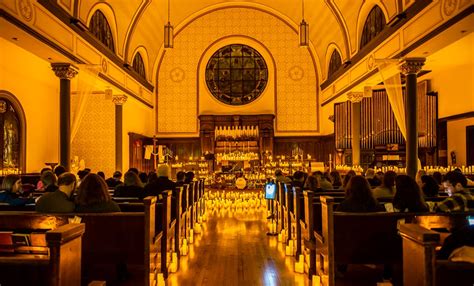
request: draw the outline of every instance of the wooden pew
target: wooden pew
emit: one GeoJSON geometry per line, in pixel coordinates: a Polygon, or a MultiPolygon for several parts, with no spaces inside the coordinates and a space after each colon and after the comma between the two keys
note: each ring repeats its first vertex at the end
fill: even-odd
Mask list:
{"type": "Polygon", "coordinates": [[[281,233],[280,232],[285,229],[284,210],[284,206],[285,190],[286,186],[284,183],[278,182],[277,185],[277,193],[275,203],[275,216],[277,227],[277,232],[281,233]]]}
{"type": "Polygon", "coordinates": [[[403,271],[404,275],[403,280],[405,286],[424,286],[447,285],[454,283],[457,285],[473,285],[474,281],[474,265],[469,263],[459,262],[453,262],[446,260],[436,260],[436,247],[440,245],[440,233],[428,229],[417,224],[401,224],[398,229],[403,241],[403,271]]]}
{"type": "MultiPolygon", "coordinates": [[[[181,255],[180,252],[184,237],[183,228],[184,223],[182,217],[182,200],[184,186],[181,186],[174,189],[173,191],[171,211],[172,209],[172,219],[176,219],[175,228],[175,250],[177,253],[179,259],[181,255]]],[[[178,264],[178,270],[179,268],[179,262],[178,264]]]]}
{"type": "Polygon", "coordinates": [[[294,200],[293,195],[294,197],[293,187],[287,184],[287,188],[285,194],[285,212],[284,216],[285,220],[285,225],[287,225],[286,233],[287,235],[287,245],[290,240],[292,240],[296,239],[296,220],[294,212],[294,200]]]}
{"type": "Polygon", "coordinates": [[[68,223],[68,219],[78,215],[87,227],[82,239],[82,276],[84,281],[102,280],[123,285],[154,285],[161,266],[161,245],[162,233],[155,234],[155,225],[156,197],[147,197],[142,204],[146,210],[139,212],[105,213],[80,213],[58,214],[45,214],[30,212],[0,212],[0,229],[7,229],[13,226],[26,229],[54,229],[68,223]]]}
{"type": "MultiPolygon", "coordinates": [[[[45,251],[45,254],[23,253],[8,253],[0,252],[0,283],[6,285],[42,285],[63,286],[70,285],[81,286],[81,252],[82,236],[85,230],[85,224],[68,224],[48,231],[43,235],[45,236],[46,246],[22,246],[22,251],[28,252],[40,249],[45,251]]],[[[2,225],[1,230],[3,231],[7,230],[12,231],[19,230],[23,233],[26,229],[11,224],[9,225],[2,225]]]]}

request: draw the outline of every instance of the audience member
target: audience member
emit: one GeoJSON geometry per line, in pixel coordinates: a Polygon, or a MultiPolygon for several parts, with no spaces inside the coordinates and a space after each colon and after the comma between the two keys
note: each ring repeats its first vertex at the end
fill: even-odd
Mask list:
{"type": "Polygon", "coordinates": [[[24,198],[19,196],[22,191],[22,185],[20,176],[14,174],[10,174],[5,176],[2,182],[0,194],[0,202],[7,203],[14,206],[25,206],[23,205],[34,203],[34,199],[30,198],[24,198]]]}
{"type": "MultiPolygon", "coordinates": [[[[43,190],[44,188],[43,183],[40,179],[37,183],[36,188],[36,190],[43,190]]],[[[51,171],[51,168],[47,167],[49,168],[43,168],[40,172],[40,176],[42,176],[44,172],[49,171],[51,171]]]]}
{"type": "MultiPolygon", "coordinates": [[[[157,175],[157,179],[153,181],[152,181],[145,186],[145,196],[156,196],[158,197],[163,191],[168,190],[174,190],[176,187],[176,183],[172,181],[169,179],[170,173],[170,168],[168,165],[164,164],[159,166],[158,165],[157,175]]],[[[186,173],[187,174],[190,172],[186,173]]]]}
{"type": "Polygon", "coordinates": [[[108,187],[110,188],[114,188],[119,185],[122,184],[121,177],[122,179],[122,173],[119,171],[115,171],[113,174],[113,176],[105,181],[108,187]]]}
{"type": "Polygon", "coordinates": [[[444,240],[441,250],[437,254],[437,258],[445,260],[449,258],[454,251],[464,246],[474,247],[474,226],[465,226],[455,230],[444,240]]]}
{"type": "Polygon", "coordinates": [[[340,189],[342,186],[342,180],[340,175],[338,171],[333,171],[330,173],[332,185],[334,189],[340,189]]]}
{"type": "Polygon", "coordinates": [[[354,170],[350,170],[350,172],[349,170],[345,176],[344,176],[343,180],[343,184],[342,186],[344,190],[352,177],[356,176],[356,174],[354,170]]]}
{"type": "Polygon", "coordinates": [[[139,175],[139,170],[137,168],[133,167],[132,167],[126,172],[132,172],[136,174],[137,175],[139,175]]]}
{"type": "Polygon", "coordinates": [[[105,180],[105,173],[102,171],[98,171],[97,174],[98,175],[105,180]]]}
{"type": "Polygon", "coordinates": [[[287,183],[291,183],[291,179],[283,175],[282,171],[279,169],[278,168],[275,172],[275,179],[278,184],[278,182],[287,183]]]}
{"type": "Polygon", "coordinates": [[[148,179],[148,175],[144,172],[140,172],[139,175],[138,175],[142,183],[142,185],[145,185],[147,183],[148,179]]]}
{"type": "Polygon", "coordinates": [[[331,183],[329,178],[328,180],[328,175],[324,175],[322,172],[318,171],[312,173],[315,175],[318,179],[320,187],[323,190],[332,190],[333,188],[333,187],[331,183]]]}
{"type": "Polygon", "coordinates": [[[79,179],[77,183],[78,188],[79,187],[83,179],[90,173],[90,169],[86,169],[82,170],[79,170],[77,174],[79,179]]]}
{"type": "Polygon", "coordinates": [[[124,178],[124,183],[125,184],[116,186],[114,193],[114,197],[136,197],[142,199],[144,198],[145,192],[144,194],[144,189],[140,179],[136,173],[129,171],[125,173],[124,178]]]}
{"type": "Polygon", "coordinates": [[[473,196],[468,189],[465,189],[467,185],[467,181],[465,177],[462,173],[454,171],[450,171],[445,175],[443,185],[446,191],[450,197],[445,200],[441,202],[437,205],[437,211],[444,212],[467,211],[474,208],[474,200],[473,196]]]}
{"type": "Polygon", "coordinates": [[[72,199],[72,196],[75,190],[76,186],[76,175],[66,172],[61,174],[58,179],[58,188],[56,191],[47,193],[41,196],[36,203],[36,211],[46,213],[67,213],[75,211],[75,205],[72,199]]]}
{"type": "Polygon", "coordinates": [[[392,202],[395,211],[402,212],[425,212],[429,211],[429,207],[425,202],[422,194],[420,188],[414,179],[406,175],[398,175],[395,180],[396,190],[395,195],[392,202]]]}
{"type": "Polygon", "coordinates": [[[421,178],[422,176],[427,175],[425,170],[421,169],[420,168],[417,172],[415,179],[416,182],[420,188],[422,187],[422,183],[421,178]]]}
{"type": "Polygon", "coordinates": [[[42,183],[44,192],[55,192],[58,188],[57,184],[56,186],[57,180],[57,179],[55,175],[52,171],[46,171],[41,175],[40,180],[42,183]]]}
{"type": "Polygon", "coordinates": [[[442,186],[442,174],[439,172],[434,172],[432,176],[433,178],[439,186],[442,186]]]}
{"type": "Polygon", "coordinates": [[[97,174],[89,173],[83,180],[79,188],[78,193],[76,197],[76,212],[120,212],[120,207],[111,199],[106,182],[99,176],[97,174]]]}
{"type": "Polygon", "coordinates": [[[55,172],[56,177],[60,177],[59,176],[67,171],[65,167],[61,165],[57,165],[54,169],[54,174],[55,172]]]}
{"type": "Polygon", "coordinates": [[[395,179],[397,176],[396,172],[391,171],[387,171],[383,177],[382,181],[382,185],[379,186],[374,189],[373,188],[373,193],[374,197],[378,199],[381,198],[389,198],[393,197],[395,193],[395,189],[394,187],[395,183],[395,179]]]}
{"type": "Polygon", "coordinates": [[[439,192],[439,185],[438,185],[433,177],[426,175],[421,176],[422,186],[421,188],[425,197],[437,197],[439,192]]]}
{"type": "Polygon", "coordinates": [[[321,190],[319,183],[318,177],[314,175],[312,175],[308,177],[305,184],[304,189],[307,189],[314,192],[318,191],[322,191],[321,190]]]}
{"type": "Polygon", "coordinates": [[[185,182],[187,184],[191,183],[194,179],[195,174],[193,173],[195,172],[190,171],[186,172],[185,177],[184,183],[185,182]]]}
{"type": "Polygon", "coordinates": [[[157,173],[152,171],[148,173],[147,184],[149,184],[156,181],[158,178],[157,174],[155,174],[157,173]]]}
{"type": "Polygon", "coordinates": [[[185,172],[183,171],[179,171],[178,173],[177,171],[176,178],[176,184],[177,186],[181,186],[184,185],[185,177],[185,172]]]}
{"type": "Polygon", "coordinates": [[[293,187],[298,187],[302,189],[303,189],[304,185],[304,176],[303,172],[299,171],[295,171],[293,175],[293,179],[291,183],[293,187]]]}
{"type": "Polygon", "coordinates": [[[367,180],[363,176],[357,175],[352,177],[348,183],[345,190],[345,198],[343,202],[337,207],[336,211],[349,212],[371,212],[384,211],[384,209],[373,196],[370,186],[367,180]]]}
{"type": "Polygon", "coordinates": [[[375,170],[371,168],[369,168],[366,170],[365,177],[366,179],[369,183],[371,187],[375,187],[380,185],[381,184],[381,180],[380,182],[375,175],[375,170]]]}

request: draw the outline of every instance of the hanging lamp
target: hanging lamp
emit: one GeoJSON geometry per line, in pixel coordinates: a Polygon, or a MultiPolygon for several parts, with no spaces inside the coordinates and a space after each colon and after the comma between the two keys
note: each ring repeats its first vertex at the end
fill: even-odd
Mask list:
{"type": "Polygon", "coordinates": [[[164,27],[164,48],[173,48],[174,37],[173,32],[173,27],[170,22],[170,0],[168,0],[168,21],[166,25],[164,27]]]}
{"type": "Polygon", "coordinates": [[[309,25],[304,19],[304,0],[302,0],[302,20],[300,24],[299,31],[299,38],[300,38],[299,42],[299,46],[302,47],[308,47],[309,43],[309,25]]]}

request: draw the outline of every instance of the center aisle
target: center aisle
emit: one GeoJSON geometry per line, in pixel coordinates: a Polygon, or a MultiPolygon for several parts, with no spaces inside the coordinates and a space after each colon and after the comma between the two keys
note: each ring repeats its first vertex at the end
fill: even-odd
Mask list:
{"type": "Polygon", "coordinates": [[[208,220],[202,224],[202,234],[194,236],[194,244],[190,245],[189,254],[181,259],[178,272],[169,276],[167,280],[167,285],[223,285],[227,286],[240,285],[252,286],[257,285],[309,285],[309,281],[305,274],[298,274],[294,272],[294,258],[285,256],[282,244],[277,242],[277,238],[266,235],[267,230],[266,208],[252,209],[245,211],[222,207],[221,209],[207,210],[208,220]]]}

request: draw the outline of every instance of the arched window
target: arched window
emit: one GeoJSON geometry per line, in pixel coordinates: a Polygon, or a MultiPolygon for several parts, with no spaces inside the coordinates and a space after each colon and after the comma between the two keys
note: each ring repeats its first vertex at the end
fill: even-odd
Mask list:
{"type": "Polygon", "coordinates": [[[98,9],[93,15],[90,21],[89,28],[90,32],[101,42],[106,46],[113,52],[115,52],[114,42],[112,32],[109,24],[104,14],[98,9]]]}
{"type": "Polygon", "coordinates": [[[24,129],[24,116],[18,102],[14,104],[10,98],[15,98],[9,93],[0,92],[0,174],[17,173],[24,171],[25,157],[25,152],[24,138],[26,133],[24,129]]]}
{"type": "Polygon", "coordinates": [[[342,64],[341,56],[340,56],[339,52],[335,49],[332,54],[330,60],[328,70],[328,78],[329,78],[339,69],[342,64]]]}
{"type": "Polygon", "coordinates": [[[386,25],[385,17],[380,7],[374,5],[374,7],[367,16],[362,33],[360,45],[360,50],[365,46],[379,34],[383,31],[386,25]]]}
{"type": "Polygon", "coordinates": [[[142,78],[146,79],[145,65],[141,56],[140,53],[137,52],[133,60],[132,66],[133,70],[137,72],[142,78]]]}

